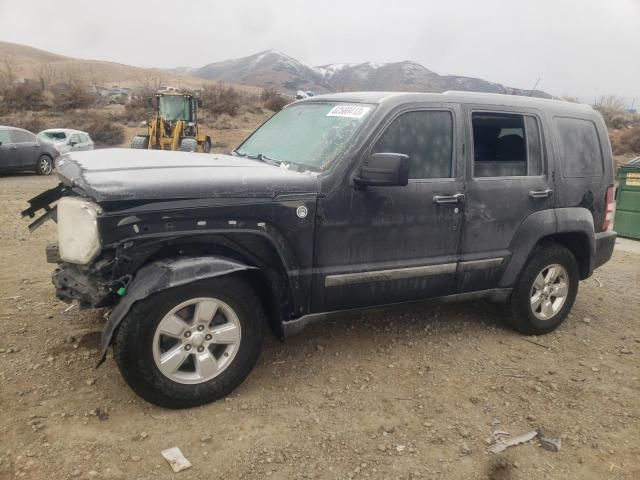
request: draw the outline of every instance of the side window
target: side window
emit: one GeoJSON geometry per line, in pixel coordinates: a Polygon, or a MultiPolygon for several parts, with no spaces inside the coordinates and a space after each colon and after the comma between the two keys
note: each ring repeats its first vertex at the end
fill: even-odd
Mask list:
{"type": "Polygon", "coordinates": [[[90,141],[89,136],[85,134],[80,134],[82,143],[89,143],[90,141]]]}
{"type": "Polygon", "coordinates": [[[23,143],[36,142],[35,136],[31,133],[20,130],[12,130],[11,133],[16,143],[23,143]]]}
{"type": "Polygon", "coordinates": [[[536,118],[528,115],[478,112],[472,114],[472,119],[474,154],[474,177],[527,176],[538,176],[542,174],[542,152],[539,126],[536,118]]]}
{"type": "Polygon", "coordinates": [[[591,121],[565,117],[555,117],[554,119],[559,135],[559,149],[563,175],[569,178],[576,178],[602,175],[603,169],[603,158],[595,125],[591,121]]]}
{"type": "Polygon", "coordinates": [[[70,138],[70,142],[81,143],[82,141],[82,140],[79,134],[72,134],[70,138]]]}
{"type": "Polygon", "coordinates": [[[415,111],[402,114],[391,123],[376,143],[373,149],[373,153],[401,153],[409,156],[409,178],[415,179],[436,178],[450,178],[452,174],[453,148],[453,117],[450,111],[415,111]]]}
{"type": "Polygon", "coordinates": [[[9,144],[13,143],[13,141],[10,135],[8,130],[4,130],[0,129],[0,143],[5,144],[9,144]]]}

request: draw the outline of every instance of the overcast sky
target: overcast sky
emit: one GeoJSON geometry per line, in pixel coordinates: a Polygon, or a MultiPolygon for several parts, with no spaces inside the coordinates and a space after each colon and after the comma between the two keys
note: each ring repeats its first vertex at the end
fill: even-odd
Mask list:
{"type": "Polygon", "coordinates": [[[313,3],[293,0],[249,1],[245,0],[219,1],[195,0],[180,1],[112,0],[105,2],[74,0],[0,0],[0,40],[25,44],[65,55],[151,67],[200,66],[211,62],[244,56],[273,47],[309,65],[349,62],[414,60],[437,72],[478,77],[515,87],[531,88],[540,76],[539,88],[556,95],[570,95],[590,99],[606,94],[616,94],[640,100],[640,0],[328,0],[313,3]]]}

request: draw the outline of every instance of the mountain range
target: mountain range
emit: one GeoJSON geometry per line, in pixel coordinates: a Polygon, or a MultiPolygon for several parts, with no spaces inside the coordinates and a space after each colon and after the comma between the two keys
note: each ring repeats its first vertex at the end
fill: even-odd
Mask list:
{"type": "Polygon", "coordinates": [[[449,90],[459,90],[522,95],[531,95],[540,97],[551,98],[546,92],[537,90],[533,91],[510,87],[497,83],[471,77],[438,74],[415,62],[405,61],[386,63],[365,62],[361,63],[340,63],[317,66],[308,66],[286,54],[275,50],[267,50],[250,56],[207,64],[199,68],[181,67],[170,71],[205,79],[257,86],[291,93],[300,90],[319,93],[347,91],[396,91],[441,92],[449,90]]]}
{"type": "Polygon", "coordinates": [[[222,81],[256,93],[261,88],[270,88],[283,93],[294,93],[299,90],[321,93],[347,91],[397,91],[442,92],[448,90],[458,90],[538,96],[548,98],[552,97],[545,92],[520,89],[481,79],[470,77],[438,74],[415,62],[405,61],[386,63],[340,63],[317,66],[309,66],[277,50],[268,50],[246,57],[211,63],[198,68],[182,67],[172,69],[142,68],[113,62],[81,59],[64,56],[27,46],[0,41],[0,74],[10,67],[14,78],[46,79],[50,84],[74,79],[96,84],[139,86],[169,85],[188,88],[195,88],[214,81],[222,81]]]}

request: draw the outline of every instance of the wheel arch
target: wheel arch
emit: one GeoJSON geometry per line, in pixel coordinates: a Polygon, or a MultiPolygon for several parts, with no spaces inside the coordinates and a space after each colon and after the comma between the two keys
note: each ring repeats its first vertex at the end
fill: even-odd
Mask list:
{"type": "Polygon", "coordinates": [[[254,269],[256,268],[228,258],[211,256],[204,257],[169,258],[151,262],[141,268],[129,285],[125,295],[114,307],[103,329],[101,336],[98,366],[104,361],[107,349],[111,343],[114,334],[122,320],[131,309],[135,303],[164,290],[202,280],[254,269]]]}
{"type": "Polygon", "coordinates": [[[539,240],[537,245],[542,246],[547,244],[556,243],[561,245],[568,249],[573,255],[576,260],[580,274],[580,281],[589,277],[591,273],[591,255],[589,239],[587,234],[583,231],[573,231],[571,232],[561,232],[543,237],[539,240]]]}
{"type": "Polygon", "coordinates": [[[593,261],[595,253],[595,233],[592,214],[588,209],[577,207],[552,209],[538,211],[526,218],[517,231],[512,240],[510,247],[512,253],[499,282],[499,287],[509,287],[515,283],[522,269],[535,251],[542,246],[551,242],[559,243],[569,249],[575,257],[579,267],[581,281],[587,278],[593,273],[593,261]]]}

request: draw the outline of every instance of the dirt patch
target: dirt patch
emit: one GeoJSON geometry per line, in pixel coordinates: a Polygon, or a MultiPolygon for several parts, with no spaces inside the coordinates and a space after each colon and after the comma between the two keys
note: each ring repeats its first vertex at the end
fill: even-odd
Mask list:
{"type": "Polygon", "coordinates": [[[96,350],[102,318],[99,312],[72,310],[54,298],[44,254],[46,242],[55,238],[55,225],[48,224],[30,236],[19,214],[28,198],[55,184],[55,178],[11,175],[0,178],[0,237],[3,263],[0,276],[0,478],[53,479],[82,478],[144,479],[195,478],[295,479],[299,478],[552,479],[640,479],[640,326],[640,254],[624,245],[594,277],[582,283],[572,315],[556,333],[532,339],[518,336],[502,326],[499,307],[482,302],[355,314],[315,325],[283,344],[270,339],[254,372],[240,388],[226,400],[187,411],[166,411],[142,402],[123,382],[111,357],[96,371],[96,350]],[[539,428],[563,441],[557,454],[543,449],[534,441],[496,455],[485,452],[494,431],[503,430],[515,435],[539,428]],[[175,475],[159,452],[177,445],[194,466],[189,470],[175,475]]]}

